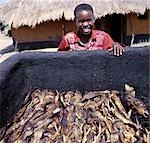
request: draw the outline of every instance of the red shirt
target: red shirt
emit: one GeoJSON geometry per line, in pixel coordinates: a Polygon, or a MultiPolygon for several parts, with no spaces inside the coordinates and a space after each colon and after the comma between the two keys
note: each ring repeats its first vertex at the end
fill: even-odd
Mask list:
{"type": "Polygon", "coordinates": [[[83,45],[82,46],[81,41],[76,33],[72,32],[67,33],[62,39],[59,46],[58,50],[60,51],[64,51],[71,50],[69,51],[78,50],[96,50],[101,49],[99,50],[107,49],[111,48],[115,42],[112,39],[109,34],[103,31],[97,30],[92,30],[92,35],[91,39],[87,45],[83,45]]]}

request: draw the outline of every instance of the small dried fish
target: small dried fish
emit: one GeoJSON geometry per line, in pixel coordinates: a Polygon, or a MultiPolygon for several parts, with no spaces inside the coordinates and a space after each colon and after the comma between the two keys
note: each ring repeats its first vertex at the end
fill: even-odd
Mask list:
{"type": "MultiPolygon", "coordinates": [[[[37,90],[31,92],[25,100],[22,107],[13,119],[11,123],[7,126],[3,135],[0,141],[2,143],[67,143],[136,143],[134,142],[149,143],[150,141],[150,131],[143,127],[139,120],[136,117],[136,121],[130,119],[131,115],[131,111],[134,112],[131,108],[128,113],[126,111],[118,94],[120,92],[113,90],[111,91],[107,90],[103,91],[99,91],[87,92],[83,95],[78,91],[61,92],[57,91],[54,93],[50,90],[45,89],[43,90],[35,89],[37,90]]],[[[126,99],[138,110],[143,116],[147,115],[146,110],[144,104],[135,98],[135,93],[134,89],[126,84],[126,92],[125,90],[126,99]]]]}
{"type": "Polygon", "coordinates": [[[111,92],[110,97],[114,102],[121,113],[123,113],[126,118],[128,118],[128,114],[127,114],[125,109],[122,104],[120,98],[116,95],[114,91],[112,91],[112,94],[111,92]]]}
{"type": "Polygon", "coordinates": [[[111,108],[112,113],[119,119],[125,123],[126,124],[130,124],[134,126],[135,127],[137,127],[135,123],[127,119],[123,116],[116,110],[113,108],[111,108]]]}
{"type": "Polygon", "coordinates": [[[98,117],[100,120],[104,121],[110,133],[112,130],[113,130],[111,122],[98,111],[95,111],[93,114],[93,115],[98,117]]]}
{"type": "Polygon", "coordinates": [[[139,114],[144,115],[142,116],[147,117],[149,114],[148,110],[144,103],[133,96],[131,95],[126,95],[125,98],[129,103],[131,103],[132,106],[137,110],[139,114]]]}
{"type": "Polygon", "coordinates": [[[98,96],[102,96],[101,95],[105,96],[111,92],[107,90],[103,91],[101,91],[89,92],[83,96],[82,100],[80,101],[83,102],[86,100],[92,99],[98,96]]]}
{"type": "Polygon", "coordinates": [[[82,143],[86,143],[87,141],[87,137],[91,129],[92,128],[86,128],[86,126],[85,124],[83,128],[84,132],[83,130],[83,136],[82,143]]]}
{"type": "Polygon", "coordinates": [[[125,84],[125,91],[130,92],[134,91],[134,88],[131,86],[127,84],[125,84]]]}
{"type": "Polygon", "coordinates": [[[102,129],[100,124],[99,123],[98,132],[97,136],[94,136],[94,140],[93,143],[99,143],[100,139],[100,137],[102,133],[105,129],[103,127],[103,131],[102,129]]]}

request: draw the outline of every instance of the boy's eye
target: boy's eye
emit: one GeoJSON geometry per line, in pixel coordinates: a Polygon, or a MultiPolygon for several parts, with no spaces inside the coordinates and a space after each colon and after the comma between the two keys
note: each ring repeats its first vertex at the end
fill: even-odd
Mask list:
{"type": "Polygon", "coordinates": [[[81,23],[88,22],[92,22],[94,20],[92,19],[89,19],[85,20],[80,20],[77,22],[81,23]]]}

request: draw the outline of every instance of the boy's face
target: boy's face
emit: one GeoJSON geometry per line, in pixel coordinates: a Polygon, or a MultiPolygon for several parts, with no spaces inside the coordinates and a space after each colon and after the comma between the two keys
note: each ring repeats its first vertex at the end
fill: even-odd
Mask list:
{"type": "Polygon", "coordinates": [[[94,24],[94,17],[92,11],[88,10],[89,11],[85,10],[80,11],[76,12],[76,16],[75,21],[77,28],[78,32],[83,35],[89,35],[92,31],[94,24]]]}

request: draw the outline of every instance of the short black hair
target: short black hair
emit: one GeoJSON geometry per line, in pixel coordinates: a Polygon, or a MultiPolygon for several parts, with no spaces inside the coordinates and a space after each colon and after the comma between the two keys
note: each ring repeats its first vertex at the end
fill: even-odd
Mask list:
{"type": "Polygon", "coordinates": [[[74,15],[76,18],[76,13],[83,10],[92,11],[93,14],[93,9],[91,5],[84,3],[82,4],[80,4],[75,7],[74,11],[74,15]]]}

